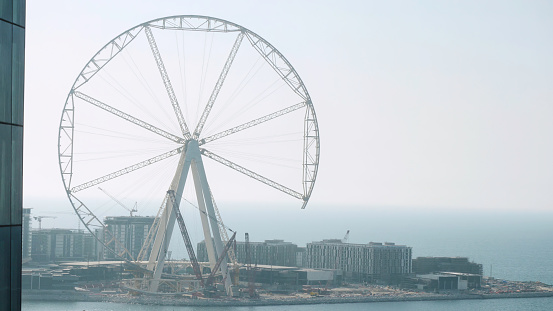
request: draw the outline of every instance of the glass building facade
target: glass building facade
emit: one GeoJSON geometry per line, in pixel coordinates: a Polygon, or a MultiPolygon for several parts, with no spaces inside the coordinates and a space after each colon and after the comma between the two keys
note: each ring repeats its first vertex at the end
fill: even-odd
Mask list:
{"type": "Polygon", "coordinates": [[[25,25],[25,0],[0,0],[0,310],[21,310],[21,271],[22,249],[22,193],[23,125],[24,61],[25,25]]]}

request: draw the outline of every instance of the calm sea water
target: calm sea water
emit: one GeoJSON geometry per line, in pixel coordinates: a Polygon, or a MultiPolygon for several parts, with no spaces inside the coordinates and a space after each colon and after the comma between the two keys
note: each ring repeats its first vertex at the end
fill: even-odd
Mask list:
{"type": "MultiPolygon", "coordinates": [[[[248,232],[254,241],[278,238],[294,242],[301,246],[310,241],[341,237],[350,229],[350,243],[366,243],[370,241],[390,241],[413,247],[413,256],[464,256],[484,265],[484,275],[511,280],[538,281],[553,285],[553,212],[464,211],[425,210],[382,208],[359,209],[346,212],[338,208],[315,208],[299,211],[265,209],[262,216],[258,213],[251,213],[236,207],[235,214],[223,215],[226,224],[233,228],[241,228],[243,232],[248,232]]],[[[545,298],[481,300],[371,303],[326,305],[253,307],[224,308],[229,310],[268,311],[333,311],[337,309],[352,310],[492,310],[553,310],[553,297],[545,298]]],[[[103,310],[124,311],[152,311],[152,306],[130,305],[109,303],[69,302],[23,302],[23,311],[103,310]]],[[[185,311],[198,310],[207,311],[224,309],[205,307],[156,307],[156,310],[166,311],[175,310],[185,311]]],[[[178,250],[173,258],[179,258],[178,250]]],[[[182,245],[183,258],[185,252],[182,245]]]]}
{"type": "MultiPolygon", "coordinates": [[[[524,310],[541,311],[549,311],[553,309],[553,297],[546,298],[508,299],[487,300],[442,301],[398,302],[359,303],[351,304],[306,305],[296,306],[274,306],[252,307],[169,307],[166,306],[155,307],[155,311],[218,311],[222,310],[243,311],[327,311],[344,310],[359,311],[363,310],[380,311],[402,310],[421,311],[475,310],[498,311],[524,310]]],[[[82,310],[91,311],[151,311],[153,306],[133,305],[110,303],[86,302],[67,303],[59,302],[23,302],[22,311],[78,311],[82,310]]]]}

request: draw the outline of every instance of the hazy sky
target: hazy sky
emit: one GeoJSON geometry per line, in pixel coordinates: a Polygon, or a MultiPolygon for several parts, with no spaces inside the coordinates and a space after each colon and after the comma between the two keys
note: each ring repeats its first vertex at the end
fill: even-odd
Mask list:
{"type": "Polygon", "coordinates": [[[550,210],[553,206],[553,51],[553,1],[210,1],[47,1],[27,0],[26,57],[24,197],[38,208],[37,198],[66,199],[58,167],[57,144],[59,120],[67,94],[75,78],[89,59],[105,44],[124,31],[148,20],[171,15],[205,15],[226,19],[256,32],[276,47],[294,66],[310,92],[318,117],[321,141],[321,159],[318,178],[308,209],[323,205],[358,206],[399,206],[440,208],[550,210]]]}

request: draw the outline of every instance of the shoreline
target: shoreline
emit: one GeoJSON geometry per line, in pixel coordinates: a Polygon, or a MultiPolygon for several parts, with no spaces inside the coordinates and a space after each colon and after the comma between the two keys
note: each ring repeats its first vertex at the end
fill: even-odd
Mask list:
{"type": "Polygon", "coordinates": [[[61,301],[84,302],[106,302],[132,304],[174,306],[203,306],[207,307],[254,306],[291,305],[320,304],[368,303],[375,302],[431,301],[446,300],[493,299],[520,298],[532,298],[553,297],[553,291],[537,292],[506,293],[492,294],[438,294],[416,295],[394,296],[371,296],[349,297],[323,297],[301,298],[288,298],[282,299],[272,298],[250,299],[217,299],[213,298],[209,299],[198,299],[138,296],[85,293],[80,293],[72,291],[59,290],[43,291],[35,291],[27,290],[22,292],[22,301],[61,301]]]}

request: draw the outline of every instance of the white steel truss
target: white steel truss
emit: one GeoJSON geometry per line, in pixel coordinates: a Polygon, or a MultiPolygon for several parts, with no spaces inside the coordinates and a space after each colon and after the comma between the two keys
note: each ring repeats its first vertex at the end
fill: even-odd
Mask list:
{"type": "Polygon", "coordinates": [[[218,162],[239,172],[243,174],[261,182],[274,188],[299,199],[305,200],[304,196],[300,193],[280,184],[260,175],[237,164],[233,162],[215,154],[205,149],[201,149],[201,153],[209,158],[218,162]]]}
{"type": "Polygon", "coordinates": [[[236,39],[232,49],[215,86],[212,92],[207,104],[194,132],[193,136],[194,140],[198,138],[213,106],[230,68],[235,57],[237,53],[241,43],[244,36],[244,32],[240,32],[236,39]]]}
{"type": "Polygon", "coordinates": [[[286,108],[273,113],[251,121],[232,128],[207,137],[200,140],[200,145],[203,145],[207,143],[218,139],[235,133],[257,125],[273,119],[301,108],[305,107],[306,103],[304,102],[286,108]]]}
{"type": "Polygon", "coordinates": [[[77,97],[84,100],[89,103],[94,105],[121,118],[137,125],[148,130],[171,140],[177,143],[183,143],[186,141],[182,138],[167,132],[146,122],[136,118],[128,114],[110,106],[91,97],[78,91],[73,94],[77,97]]]}
{"type": "Polygon", "coordinates": [[[90,181],[71,188],[69,192],[74,193],[99,184],[123,175],[127,174],[144,167],[166,159],[182,152],[183,148],[184,147],[180,147],[165,153],[140,162],[117,171],[103,176],[90,181]]]}
{"type": "Polygon", "coordinates": [[[148,42],[150,46],[163,81],[165,87],[175,113],[184,138],[189,139],[190,137],[190,133],[179,105],[175,94],[168,75],[163,62],[153,34],[149,26],[145,26],[145,32],[148,38],[148,42]]]}
{"type": "MultiPolygon", "coordinates": [[[[191,171],[210,264],[213,269],[223,249],[228,237],[206,177],[203,161],[205,157],[302,201],[302,209],[306,205],[312,193],[318,170],[320,152],[319,131],[315,111],[308,92],[299,76],[291,65],[278,50],[260,36],[241,26],[221,19],[194,15],[184,15],[156,19],[134,27],[124,32],[100,49],[84,67],[76,79],[67,97],[60,123],[58,142],[59,167],[69,200],[80,219],[93,235],[98,230],[108,230],[103,222],[78,196],[79,192],[99,184],[136,171],[179,154],[180,158],[169,189],[178,203],[182,199],[184,186],[191,171]],[[90,104],[137,126],[154,133],[176,144],[176,148],[166,152],[74,186],[75,138],[75,115],[82,104],[90,104]],[[162,80],[164,88],[182,133],[172,134],[150,123],[135,117],[93,97],[98,95],[82,89],[96,74],[102,70],[129,45],[140,40],[135,40],[139,35],[145,36],[162,80]],[[189,129],[173,88],[154,35],[163,30],[224,33],[234,34],[236,38],[193,133],[189,129]],[[209,151],[209,143],[256,126],[301,109],[305,110],[303,125],[303,152],[302,185],[301,190],[281,184],[209,151]],[[202,131],[237,54],[246,48],[255,50],[300,99],[298,103],[206,137],[202,137],[202,131]],[[251,45],[241,44],[245,36],[251,45]]],[[[173,201],[165,197],[137,258],[133,258],[130,254],[113,235],[106,241],[100,241],[103,245],[115,243],[120,251],[116,254],[128,262],[147,260],[146,273],[152,275],[148,290],[154,293],[163,282],[162,273],[176,217],[173,201]]],[[[227,293],[231,291],[227,259],[221,263],[221,270],[227,293]]],[[[235,257],[231,249],[228,256],[233,262],[235,257]]]]}
{"type": "Polygon", "coordinates": [[[107,44],[95,54],[93,58],[86,65],[77,78],[72,89],[75,90],[87,82],[106,65],[128,45],[132,42],[141,31],[143,27],[140,25],[125,32],[114,39],[107,44]]]}

